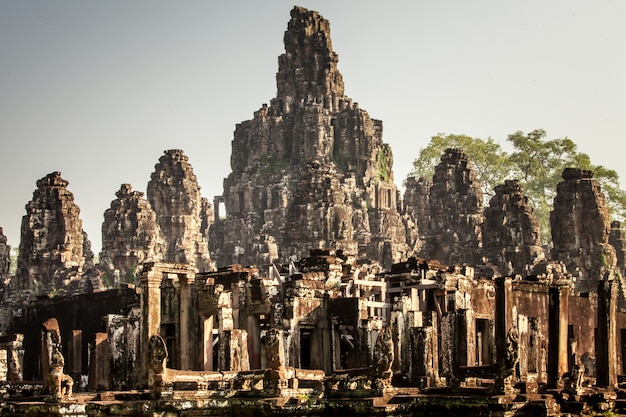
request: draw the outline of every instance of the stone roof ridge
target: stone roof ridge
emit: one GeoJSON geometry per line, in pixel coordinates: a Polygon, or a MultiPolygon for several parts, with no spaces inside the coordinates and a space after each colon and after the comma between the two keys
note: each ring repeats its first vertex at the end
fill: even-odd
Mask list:
{"type": "Polygon", "coordinates": [[[296,5],[291,12],[291,17],[284,35],[285,53],[279,57],[279,70],[276,77],[278,91],[277,98],[309,102],[326,102],[325,106],[334,107],[333,100],[327,101],[330,97],[344,97],[344,85],[342,77],[337,68],[338,56],[333,50],[330,35],[330,23],[317,12],[296,5]]]}
{"type": "Polygon", "coordinates": [[[60,187],[65,188],[70,183],[61,177],[61,172],[55,171],[37,181],[36,184],[38,188],[49,187],[60,187]]]}
{"type": "Polygon", "coordinates": [[[572,180],[589,179],[593,178],[594,174],[593,171],[577,168],[567,167],[569,168],[565,168],[562,174],[562,178],[565,180],[572,180]]]}
{"type": "Polygon", "coordinates": [[[125,198],[136,198],[136,199],[144,197],[144,193],[140,191],[133,191],[131,185],[127,183],[122,183],[119,191],[117,191],[115,195],[120,199],[125,198]]]}

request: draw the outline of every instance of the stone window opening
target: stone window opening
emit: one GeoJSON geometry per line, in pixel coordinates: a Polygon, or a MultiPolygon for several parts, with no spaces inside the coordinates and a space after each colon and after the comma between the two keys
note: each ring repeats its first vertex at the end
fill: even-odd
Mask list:
{"type": "Polygon", "coordinates": [[[340,369],[347,369],[351,368],[352,361],[352,357],[355,350],[354,339],[351,334],[341,333],[340,350],[340,369]]]}
{"type": "Polygon", "coordinates": [[[300,332],[300,368],[305,369],[311,369],[311,353],[312,333],[312,329],[302,329],[300,332]]]}
{"type": "Polygon", "coordinates": [[[489,319],[482,319],[478,318],[475,320],[476,332],[476,365],[479,366],[492,364],[493,360],[492,343],[493,338],[492,331],[492,326],[489,319]]]}
{"type": "Polygon", "coordinates": [[[172,323],[161,324],[161,331],[168,353],[167,363],[167,367],[173,369],[179,369],[180,365],[178,359],[179,355],[178,354],[177,342],[176,333],[176,324],[172,323]]]}

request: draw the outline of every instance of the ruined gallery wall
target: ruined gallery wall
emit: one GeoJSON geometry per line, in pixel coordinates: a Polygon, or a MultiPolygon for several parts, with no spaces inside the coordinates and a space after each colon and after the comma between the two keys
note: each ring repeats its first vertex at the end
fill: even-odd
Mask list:
{"type": "Polygon", "coordinates": [[[95,333],[107,332],[103,318],[106,314],[128,314],[131,306],[139,304],[139,297],[134,288],[127,288],[91,294],[85,294],[72,297],[44,298],[37,301],[24,310],[23,315],[12,325],[11,332],[24,334],[24,380],[41,380],[40,362],[41,338],[40,331],[42,323],[51,318],[56,318],[59,324],[63,349],[63,354],[66,359],[66,363],[72,363],[69,346],[72,339],[74,330],[82,330],[81,370],[83,374],[88,374],[88,339],[95,333]]]}

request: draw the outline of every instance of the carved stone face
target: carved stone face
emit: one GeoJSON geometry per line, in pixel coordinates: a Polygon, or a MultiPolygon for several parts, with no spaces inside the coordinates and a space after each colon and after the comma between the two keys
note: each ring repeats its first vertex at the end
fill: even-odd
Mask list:
{"type": "Polygon", "coordinates": [[[159,335],[153,335],[150,337],[148,350],[149,352],[149,363],[151,368],[155,374],[159,374],[163,373],[166,367],[165,363],[168,357],[168,354],[166,346],[163,340],[159,335]]]}

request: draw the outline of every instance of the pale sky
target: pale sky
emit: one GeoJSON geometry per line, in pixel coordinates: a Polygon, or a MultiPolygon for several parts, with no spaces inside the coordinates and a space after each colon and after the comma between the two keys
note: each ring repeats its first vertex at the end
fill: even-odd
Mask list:
{"type": "MultiPolygon", "coordinates": [[[[104,1],[0,0],[0,224],[12,247],[18,247],[21,220],[38,180],[53,171],[60,171],[81,210],[82,222],[97,255],[100,249],[103,215],[123,182],[144,193],[155,165],[165,149],[182,148],[189,157],[205,198],[223,194],[222,181],[230,172],[231,143],[236,123],[253,118],[253,112],[276,96],[277,57],[284,51],[283,36],[295,1],[200,1],[110,0],[104,1]]],[[[296,4],[320,12],[331,24],[331,36],[348,95],[374,118],[383,121],[383,140],[392,146],[396,184],[401,185],[419,151],[437,133],[453,133],[493,139],[505,146],[508,133],[545,128],[549,139],[568,137],[597,164],[616,170],[626,185],[626,165],[622,164],[626,126],[626,2],[620,0],[432,1],[309,0],[296,4]]]]}

